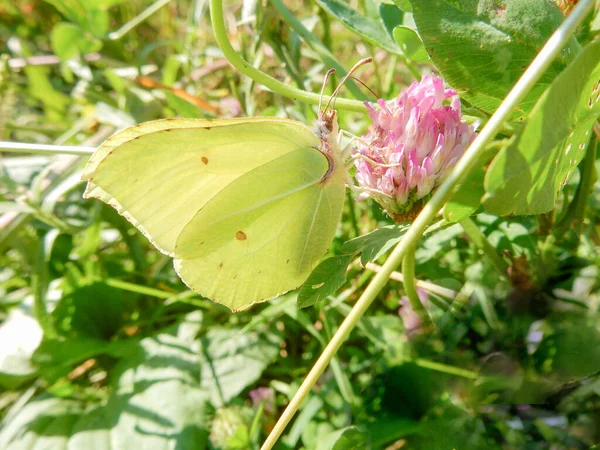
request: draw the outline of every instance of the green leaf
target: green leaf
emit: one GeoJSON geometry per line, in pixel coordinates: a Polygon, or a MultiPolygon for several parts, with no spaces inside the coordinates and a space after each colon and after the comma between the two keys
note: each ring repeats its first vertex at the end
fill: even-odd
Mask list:
{"type": "Polygon", "coordinates": [[[302,308],[311,306],[333,294],[345,283],[347,268],[357,254],[362,252],[361,262],[364,266],[369,262],[375,260],[384,254],[399,241],[409,227],[405,225],[393,225],[380,228],[372,232],[346,242],[342,248],[343,254],[334,256],[326,259],[319,264],[300,288],[298,295],[298,306],[302,308]]]}
{"type": "Polygon", "coordinates": [[[600,369],[600,333],[596,326],[599,318],[598,314],[592,315],[586,320],[580,316],[570,315],[564,313],[548,319],[551,330],[536,350],[533,356],[536,365],[544,376],[554,380],[563,381],[572,381],[577,378],[596,374],[600,369]]]}
{"type": "Polygon", "coordinates": [[[168,91],[164,91],[168,106],[173,109],[178,116],[186,118],[198,118],[202,116],[202,115],[198,107],[168,91]]]}
{"type": "Polygon", "coordinates": [[[472,215],[480,206],[485,193],[484,182],[486,168],[491,160],[494,156],[494,149],[489,149],[483,153],[475,164],[475,168],[468,174],[466,179],[461,183],[456,191],[446,204],[443,210],[443,218],[451,222],[458,222],[472,215]]]}
{"type": "MultiPolygon", "coordinates": [[[[419,33],[431,58],[446,80],[452,87],[461,91],[464,98],[474,105],[489,113],[493,113],[553,32],[563,20],[563,16],[555,5],[548,1],[514,0],[499,4],[490,0],[461,2],[446,0],[412,0],[414,17],[419,33]]],[[[513,114],[512,119],[523,118],[530,110],[546,88],[565,65],[565,60],[574,56],[578,51],[579,46],[573,38],[563,52],[562,57],[554,62],[522,102],[513,114]]]]}
{"type": "Polygon", "coordinates": [[[459,235],[463,233],[463,229],[460,225],[456,224],[442,230],[437,231],[433,234],[426,236],[422,244],[417,249],[415,258],[416,257],[417,264],[425,263],[425,262],[439,258],[442,254],[446,253],[451,246],[451,242],[455,240],[459,235]]]}
{"type": "Polygon", "coordinates": [[[367,441],[365,433],[361,432],[355,427],[349,427],[337,430],[329,433],[319,440],[317,446],[317,450],[360,450],[366,448],[367,441]]]}
{"type": "Polygon", "coordinates": [[[63,60],[66,60],[82,53],[88,53],[98,51],[102,46],[102,42],[90,35],[87,35],[79,26],[69,23],[61,22],[54,26],[51,32],[50,36],[52,48],[56,55],[63,60]]]}
{"type": "Polygon", "coordinates": [[[88,449],[99,450],[142,448],[146,450],[162,450],[166,448],[189,449],[206,449],[208,437],[205,409],[208,397],[199,385],[199,358],[190,340],[168,333],[163,332],[152,338],[147,338],[141,341],[135,354],[123,360],[110,375],[117,380],[108,401],[101,403],[90,403],[45,395],[35,398],[15,413],[6,417],[0,429],[0,448],[8,450],[54,448],[88,449]]]}
{"type": "Polygon", "coordinates": [[[273,360],[279,352],[279,338],[272,333],[259,335],[255,333],[248,333],[238,329],[215,328],[210,329],[202,339],[202,351],[201,386],[210,393],[212,403],[217,406],[225,404],[249,386],[259,379],[263,371],[273,360]]]}
{"type": "Polygon", "coordinates": [[[403,19],[403,12],[395,6],[383,3],[379,7],[379,14],[381,22],[384,28],[390,36],[393,36],[393,31],[397,26],[402,25],[403,19]]]}
{"type": "Polygon", "coordinates": [[[429,56],[426,51],[422,41],[417,32],[411,28],[404,26],[398,26],[393,31],[393,35],[394,39],[401,49],[406,57],[413,61],[420,62],[429,62],[429,56]]]}
{"type": "Polygon", "coordinates": [[[496,215],[521,214],[541,214],[553,209],[559,192],[584,156],[592,134],[592,126],[600,115],[600,42],[593,42],[560,74],[539,100],[530,114],[526,124],[512,145],[502,150],[493,161],[486,175],[484,207],[496,215]]]}
{"type": "Polygon", "coordinates": [[[71,280],[65,284],[65,292],[52,313],[57,332],[64,336],[81,336],[90,338],[107,340],[113,337],[123,325],[126,319],[127,313],[131,311],[136,297],[131,294],[125,294],[123,290],[110,286],[99,280],[88,281],[84,279],[77,280],[78,285],[73,285],[71,280]]]}
{"type": "Polygon", "coordinates": [[[391,249],[394,245],[398,243],[409,227],[406,225],[390,225],[378,229],[374,231],[358,237],[346,242],[342,248],[343,252],[352,254],[362,252],[361,258],[361,262],[364,266],[369,262],[374,261],[391,249]]]}
{"type": "Polygon", "coordinates": [[[412,6],[410,2],[410,0],[393,0],[393,3],[401,10],[407,12],[412,12],[412,6]]]}
{"type": "Polygon", "coordinates": [[[354,257],[354,254],[343,254],[334,256],[326,259],[317,265],[308,278],[300,288],[298,295],[298,307],[303,308],[313,305],[325,299],[330,295],[334,294],[346,281],[346,273],[348,266],[354,257]]]}
{"type": "Polygon", "coordinates": [[[55,90],[47,75],[49,71],[47,68],[29,65],[24,68],[28,81],[29,94],[34,98],[40,101],[44,106],[45,112],[53,119],[57,120],[63,117],[66,108],[70,101],[69,97],[59,91],[55,90]]]}
{"type": "Polygon", "coordinates": [[[56,368],[60,366],[70,366],[84,360],[105,352],[110,348],[111,344],[108,342],[96,339],[84,338],[76,338],[67,340],[61,339],[45,339],[36,350],[32,357],[32,359],[38,366],[56,368]]]}
{"type": "Polygon", "coordinates": [[[50,38],[52,49],[57,56],[63,60],[65,60],[75,56],[79,53],[79,48],[78,43],[83,37],[83,31],[76,25],[69,23],[61,22],[54,26],[50,34],[50,38]]]}
{"type": "Polygon", "coordinates": [[[397,54],[401,53],[400,49],[381,24],[349,7],[347,3],[340,0],[316,0],[321,7],[334,16],[344,25],[349,29],[373,44],[389,51],[397,54]]]}
{"type": "MultiPolygon", "coordinates": [[[[119,3],[122,1],[100,1],[78,0],[71,1],[57,0],[44,0],[51,4],[67,19],[71,22],[78,25],[81,30],[99,38],[103,37],[108,32],[109,18],[107,9],[115,4],[119,3]]],[[[73,41],[74,44],[80,44],[76,41],[73,41]]]]}

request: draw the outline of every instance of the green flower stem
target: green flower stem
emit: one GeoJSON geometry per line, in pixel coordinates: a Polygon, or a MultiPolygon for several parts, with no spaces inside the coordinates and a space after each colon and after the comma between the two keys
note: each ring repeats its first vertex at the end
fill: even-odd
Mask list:
{"type": "Polygon", "coordinates": [[[400,57],[403,63],[408,70],[415,79],[415,80],[420,81],[422,77],[421,73],[419,71],[415,65],[411,60],[406,57],[402,55],[400,57]]]}
{"type": "Polygon", "coordinates": [[[415,359],[413,360],[409,360],[419,367],[426,368],[431,370],[474,380],[480,377],[478,372],[471,371],[464,369],[447,365],[433,361],[425,359],[415,359]]]}
{"type": "MultiPolygon", "coordinates": [[[[298,20],[292,12],[285,6],[281,0],[270,0],[270,2],[289,26],[300,36],[307,45],[318,54],[324,64],[329,68],[335,68],[343,77],[347,71],[325,45],[298,20]]],[[[355,98],[362,100],[366,100],[367,96],[360,90],[354,81],[348,79],[346,86],[355,98]]],[[[326,13],[324,16],[329,17],[326,13]]]]}
{"type": "MultiPolygon", "coordinates": [[[[421,280],[416,280],[415,286],[447,299],[454,300],[459,293],[455,291],[442,286],[440,286],[430,282],[421,280]]],[[[366,264],[365,268],[370,271],[377,272],[381,270],[381,266],[370,262],[366,264]]],[[[401,272],[391,272],[390,279],[392,279],[404,283],[404,278],[401,272]]]]}
{"type": "MultiPolygon", "coordinates": [[[[392,272],[401,262],[408,249],[417,243],[427,226],[453,193],[454,189],[469,173],[474,167],[487,145],[495,136],[505,120],[543,74],[566,43],[579,24],[592,9],[595,0],[582,0],[577,5],[548,41],[493,115],[446,179],[430,199],[402,239],[396,246],[382,267],[381,271],[376,274],[312,368],[274,427],[260,450],[271,450],[304,399],[318,380],[331,360],[378,294],[386,284],[392,272]]],[[[212,4],[220,2],[211,0],[212,4]]]]}
{"type": "Polygon", "coordinates": [[[31,154],[35,153],[40,154],[60,154],[83,155],[91,155],[96,149],[95,147],[58,145],[51,145],[27,143],[5,142],[0,142],[0,151],[19,153],[26,153],[31,154]]]}
{"type": "Polygon", "coordinates": [[[483,233],[470,217],[468,217],[460,221],[460,224],[473,243],[487,256],[497,271],[503,276],[507,276],[508,264],[497,251],[489,242],[483,233]]]}
{"type": "Polygon", "coordinates": [[[402,262],[402,272],[404,280],[404,288],[406,295],[409,300],[413,310],[418,314],[424,324],[428,324],[431,322],[427,312],[418,295],[416,287],[415,274],[415,258],[416,244],[408,248],[402,262]]]}
{"type": "MultiPolygon", "coordinates": [[[[222,0],[210,0],[210,9],[211,21],[216,40],[226,59],[237,69],[245,75],[275,92],[294,100],[312,104],[318,104],[320,100],[319,94],[311,93],[291,87],[262,72],[254,67],[239,56],[232,46],[228,38],[224,20],[222,0]]],[[[361,112],[365,112],[365,108],[362,102],[353,100],[338,98],[335,105],[340,109],[361,112]]],[[[323,95],[323,101],[328,101],[331,97],[323,95]]]]}

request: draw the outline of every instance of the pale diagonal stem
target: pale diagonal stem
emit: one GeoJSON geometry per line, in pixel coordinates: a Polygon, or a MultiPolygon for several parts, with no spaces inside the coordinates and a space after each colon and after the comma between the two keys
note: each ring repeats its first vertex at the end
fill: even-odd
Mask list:
{"type": "Polygon", "coordinates": [[[82,155],[91,155],[96,149],[95,147],[58,145],[53,145],[26,143],[9,142],[5,141],[0,141],[0,151],[17,153],[40,154],[59,154],[82,155]]]}
{"type": "Polygon", "coordinates": [[[112,32],[108,34],[108,39],[113,40],[118,40],[130,31],[167,4],[172,0],[158,0],[120,28],[119,30],[112,32]]]}
{"type": "Polygon", "coordinates": [[[582,0],[551,37],[493,115],[456,165],[446,180],[437,190],[418,216],[402,239],[396,246],[385,263],[369,284],[310,371],[262,446],[260,450],[271,450],[304,399],[309,393],[333,357],[386,283],[391,273],[401,262],[407,250],[418,241],[428,225],[435,215],[451,196],[455,187],[463,180],[474,167],[481,154],[513,110],[539,79],[566,43],[576,28],[591,10],[594,0],[582,0]]]}

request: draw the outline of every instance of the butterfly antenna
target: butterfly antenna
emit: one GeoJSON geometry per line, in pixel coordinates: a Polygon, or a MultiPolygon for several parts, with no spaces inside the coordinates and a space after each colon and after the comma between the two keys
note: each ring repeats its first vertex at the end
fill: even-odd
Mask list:
{"type": "Polygon", "coordinates": [[[322,88],[320,94],[318,108],[319,112],[321,109],[324,92],[327,82],[329,78],[336,70],[337,69],[331,68],[326,73],[323,81],[322,88]]]}
{"type": "Polygon", "coordinates": [[[365,64],[372,62],[373,58],[369,57],[363,59],[356,63],[342,79],[330,98],[324,109],[324,111],[328,109],[331,103],[337,96],[341,88],[345,83],[359,67],[365,64]]]}
{"type": "MultiPolygon", "coordinates": [[[[380,98],[376,92],[368,86],[368,85],[358,78],[351,76],[350,78],[355,81],[362,85],[365,88],[377,99],[379,99],[380,98]]],[[[335,106],[335,100],[333,106],[334,108],[335,106]]]]}

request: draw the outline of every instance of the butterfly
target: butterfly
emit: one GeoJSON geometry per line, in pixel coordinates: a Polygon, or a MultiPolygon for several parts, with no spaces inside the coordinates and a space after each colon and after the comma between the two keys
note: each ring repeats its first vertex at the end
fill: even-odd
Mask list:
{"type": "MultiPolygon", "coordinates": [[[[341,149],[336,111],[328,105],[319,113],[314,132],[303,123],[286,119],[259,117],[216,120],[200,119],[169,119],[147,122],[116,133],[97,149],[86,165],[81,179],[88,183],[83,197],[99,199],[113,207],[145,235],[158,250],[174,258],[174,269],[186,285],[203,296],[237,311],[245,309],[255,303],[274,298],[301,285],[328,249],[341,219],[345,195],[346,168],[341,149]]],[[[352,70],[334,92],[333,99],[352,70]]]]}

